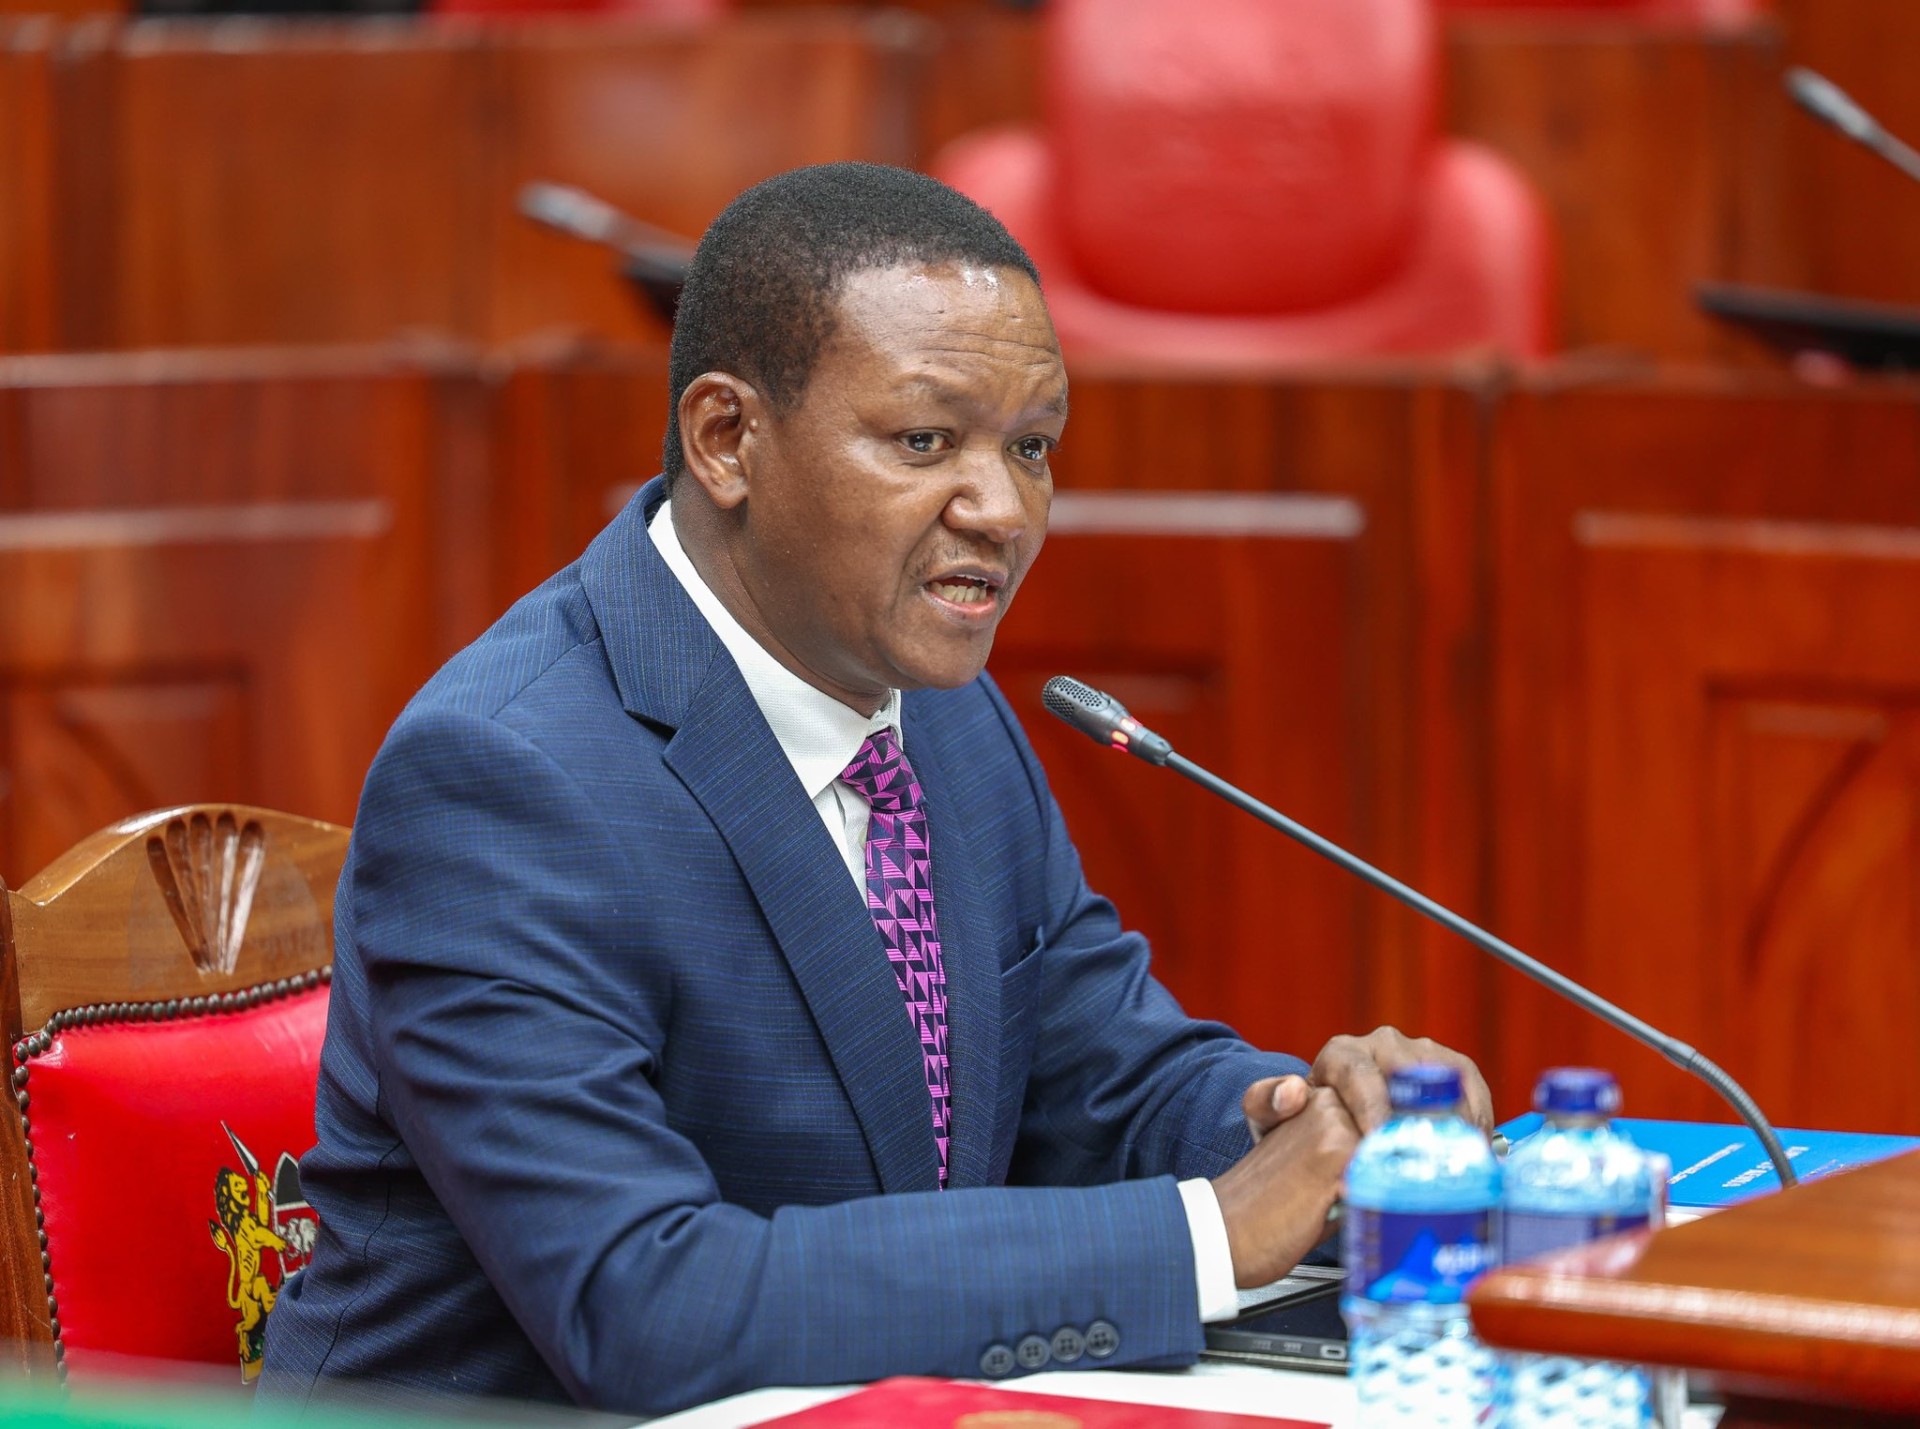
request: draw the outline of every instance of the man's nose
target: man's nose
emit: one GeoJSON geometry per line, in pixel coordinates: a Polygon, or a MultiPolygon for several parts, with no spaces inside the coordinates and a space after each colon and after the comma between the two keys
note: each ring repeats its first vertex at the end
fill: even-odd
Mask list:
{"type": "Polygon", "coordinates": [[[953,528],[977,534],[997,544],[1012,544],[1025,534],[1037,515],[1030,507],[1032,479],[1012,469],[1012,460],[998,450],[967,454],[962,485],[947,506],[947,521],[953,528]]]}

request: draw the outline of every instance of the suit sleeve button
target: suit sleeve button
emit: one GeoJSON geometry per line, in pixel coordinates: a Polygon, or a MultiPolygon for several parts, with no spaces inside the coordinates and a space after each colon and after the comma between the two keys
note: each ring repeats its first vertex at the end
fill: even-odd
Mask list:
{"type": "Polygon", "coordinates": [[[1020,1367],[1028,1371],[1038,1370],[1046,1364],[1051,1357],[1051,1349],[1048,1340],[1036,1334],[1031,1334],[1020,1340],[1016,1348],[1015,1356],[1020,1367]]]}
{"type": "Polygon", "coordinates": [[[1086,1338],[1073,1326],[1063,1326],[1055,1333],[1051,1342],[1052,1358],[1061,1363],[1071,1363],[1081,1358],[1087,1347],[1086,1338]]]}
{"type": "Polygon", "coordinates": [[[982,1355],[979,1363],[982,1374],[988,1378],[1002,1378],[1010,1374],[1016,1365],[1013,1351],[1004,1344],[997,1343],[990,1346],[982,1355]]]}
{"type": "Polygon", "coordinates": [[[1116,1353],[1119,1347],[1119,1335],[1116,1327],[1106,1320],[1096,1320],[1089,1325],[1085,1334],[1085,1352],[1095,1359],[1106,1359],[1116,1353]]]}

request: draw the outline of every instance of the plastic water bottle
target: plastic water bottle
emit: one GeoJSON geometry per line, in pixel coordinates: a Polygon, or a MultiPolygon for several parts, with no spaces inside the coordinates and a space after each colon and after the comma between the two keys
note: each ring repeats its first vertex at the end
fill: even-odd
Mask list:
{"type": "MultiPolygon", "coordinates": [[[[1546,1125],[1517,1144],[1506,1159],[1502,1262],[1508,1263],[1648,1224],[1657,1196],[1649,1158],[1609,1124],[1621,1101],[1613,1075],[1590,1068],[1561,1068],[1547,1071],[1536,1086],[1535,1105],[1546,1125]]],[[[1511,1429],[1636,1429],[1654,1422],[1650,1374],[1633,1366],[1566,1358],[1514,1355],[1503,1366],[1504,1423],[1511,1429]]]]}
{"type": "Polygon", "coordinates": [[[1501,1173],[1486,1136],[1460,1115],[1461,1080],[1454,1068],[1426,1065],[1395,1072],[1388,1081],[1394,1116],[1359,1145],[1347,1172],[1343,1243],[1347,1275],[1341,1308],[1349,1326],[1349,1358],[1361,1429],[1453,1429],[1487,1423],[1495,1400],[1495,1369],[1492,1354],[1472,1336],[1463,1298],[1468,1284],[1496,1262],[1501,1173]]]}

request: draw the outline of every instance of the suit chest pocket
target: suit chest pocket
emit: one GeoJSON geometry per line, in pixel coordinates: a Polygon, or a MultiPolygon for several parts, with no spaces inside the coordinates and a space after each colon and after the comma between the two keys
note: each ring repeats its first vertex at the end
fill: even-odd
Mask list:
{"type": "Polygon", "coordinates": [[[1007,1129],[1017,1121],[1031,1066],[1034,1036],[1041,1018],[1039,1004],[1043,994],[1043,964],[1046,948],[1044,929],[1036,934],[1033,946],[1000,974],[1000,1035],[1001,1065],[998,1125],[1007,1129]]]}

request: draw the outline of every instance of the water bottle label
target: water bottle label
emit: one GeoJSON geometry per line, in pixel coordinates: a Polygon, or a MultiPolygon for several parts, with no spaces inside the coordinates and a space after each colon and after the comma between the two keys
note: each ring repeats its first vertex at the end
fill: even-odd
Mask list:
{"type": "Polygon", "coordinates": [[[1492,1208],[1458,1212],[1398,1212],[1348,1206],[1346,1259],[1350,1284],[1366,1299],[1385,1304],[1452,1303],[1462,1299],[1467,1285],[1495,1264],[1492,1208]]]}
{"type": "Polygon", "coordinates": [[[1650,1221],[1646,1210],[1623,1213],[1571,1213],[1527,1212],[1508,1209],[1503,1216],[1503,1260],[1508,1263],[1584,1243],[1622,1231],[1645,1228],[1650,1221]]]}

